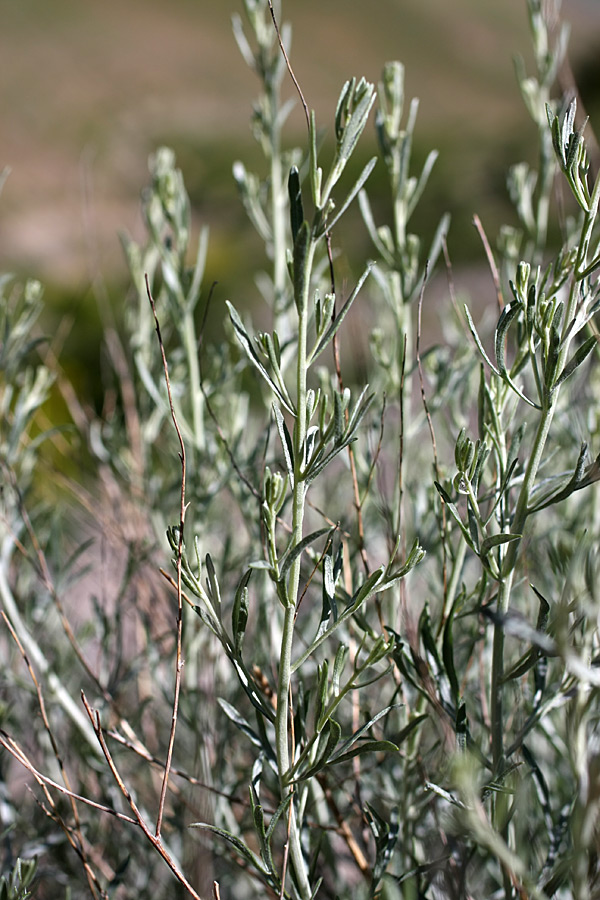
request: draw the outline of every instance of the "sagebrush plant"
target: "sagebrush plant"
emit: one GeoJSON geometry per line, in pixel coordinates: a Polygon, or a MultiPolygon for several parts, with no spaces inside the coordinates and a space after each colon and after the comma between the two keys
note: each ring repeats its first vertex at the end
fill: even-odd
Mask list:
{"type": "Polygon", "coordinates": [[[227,338],[217,345],[204,341],[206,319],[221,315],[219,288],[203,283],[209,232],[202,228],[194,250],[189,199],[172,151],[161,147],[150,160],[151,180],[142,200],[146,242],[122,236],[133,286],[121,323],[107,321],[105,335],[106,400],[100,417],[83,409],[35,325],[42,304],[40,284],[2,279],[0,455],[3,475],[0,564],[4,664],[0,760],[4,890],[7,896],[205,897],[574,898],[600,898],[598,848],[600,798],[597,487],[600,471],[597,380],[600,179],[593,180],[574,100],[553,98],[554,81],[566,50],[566,35],[539,0],[527,0],[536,71],[531,75],[517,62],[518,82],[539,137],[539,171],[522,162],[508,174],[516,221],[502,230],[494,250],[477,219],[492,274],[488,310],[458,304],[445,240],[451,219],[444,213],[428,245],[409,226],[436,159],[433,150],[417,174],[410,159],[419,104],[405,106],[403,66],[387,62],[379,87],[353,77],[341,88],[330,145],[323,141],[290,64],[291,28],[270,0],[245,0],[233,28],[239,49],[262,85],[251,122],[266,163],[262,176],[235,160],[233,172],[243,204],[265,245],[264,269],[256,277],[268,330],[255,331],[242,294],[227,304],[227,338]],[[92,475],[83,484],[64,477],[59,495],[101,553],[65,534],[44,490],[50,463],[65,448],[86,456],[92,475]],[[375,157],[352,179],[348,165],[372,118],[390,189],[389,224],[378,225],[367,192],[375,157]],[[346,209],[358,203],[376,259],[350,261],[357,283],[343,296],[335,280],[346,209]],[[348,314],[370,326],[369,384],[359,382],[340,351],[348,314]],[[422,321],[430,278],[444,251],[450,299],[439,314],[442,340],[430,347],[422,321]],[[291,76],[306,118],[307,148],[286,149],[281,86],[291,76]],[[60,430],[45,421],[46,400],[61,393],[72,419],[60,430]],[[94,573],[97,594],[84,600],[85,567],[94,573]],[[492,309],[498,321],[491,336],[484,325],[492,309]]]}

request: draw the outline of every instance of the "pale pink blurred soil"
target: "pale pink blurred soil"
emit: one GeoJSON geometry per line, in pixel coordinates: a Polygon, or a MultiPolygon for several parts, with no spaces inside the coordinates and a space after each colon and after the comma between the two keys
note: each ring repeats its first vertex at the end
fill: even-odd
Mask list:
{"type": "MultiPolygon", "coordinates": [[[[187,135],[198,144],[230,146],[232,162],[249,137],[249,113],[258,85],[240,58],[231,35],[230,15],[242,7],[238,0],[201,0],[172,3],[161,0],[44,3],[13,0],[0,6],[0,169],[7,164],[12,170],[0,201],[0,270],[20,269],[49,281],[77,286],[90,282],[98,272],[124,271],[116,230],[136,228],[139,191],[147,180],[146,158],[159,140],[170,134],[187,135]]],[[[524,0],[419,0],[381,0],[366,18],[364,5],[286,1],[285,13],[295,23],[292,56],[310,104],[329,127],[340,83],[353,72],[376,80],[383,60],[396,56],[407,64],[407,91],[421,98],[419,125],[423,133],[480,132],[516,128],[526,122],[512,74],[511,52],[520,47],[527,55],[528,45],[524,0]],[[403,28],[403,14],[411,19],[410,35],[403,28]]],[[[600,3],[583,0],[564,0],[563,12],[572,22],[575,53],[600,38],[600,3]]],[[[299,109],[291,118],[290,127],[300,134],[303,124],[299,109]]],[[[237,202],[232,184],[231,200],[237,202]]]]}

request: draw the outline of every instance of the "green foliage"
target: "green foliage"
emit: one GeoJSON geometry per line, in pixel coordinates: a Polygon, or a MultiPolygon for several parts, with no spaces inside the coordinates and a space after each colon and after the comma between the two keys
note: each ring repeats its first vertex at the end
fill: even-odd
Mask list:
{"type": "MultiPolygon", "coordinates": [[[[600,178],[594,182],[575,102],[553,100],[553,84],[567,45],[564,30],[554,36],[537,0],[527,0],[536,69],[530,77],[517,62],[518,83],[540,140],[539,172],[519,164],[507,179],[517,221],[488,249],[495,286],[490,304],[460,305],[452,294],[439,312],[443,342],[425,347],[428,286],[444,248],[450,217],[444,213],[429,248],[409,228],[437,157],[433,150],[415,175],[411,155],[419,103],[411,101],[406,118],[402,64],[386,63],[378,91],[362,77],[344,83],[333,117],[334,156],[324,161],[320,133],[305,100],[307,147],[285,150],[280,88],[288,70],[291,30],[266,0],[244,0],[245,20],[234,18],[236,43],[261,84],[252,124],[264,158],[264,173],[252,173],[238,160],[232,171],[243,204],[266,249],[257,278],[265,308],[251,311],[203,284],[209,231],[194,239],[190,201],[172,151],[162,147],[150,159],[150,183],[142,198],[145,240],[122,239],[133,285],[120,319],[105,332],[106,402],[100,417],[80,407],[35,328],[42,289],[2,279],[0,460],[4,477],[0,554],[1,644],[6,660],[0,721],[0,784],[7,859],[39,857],[36,897],[54,896],[57,883],[74,897],[271,896],[286,898],[590,898],[598,896],[599,758],[598,508],[594,501],[600,474],[598,403],[597,365],[600,249],[600,178]],[[104,547],[100,560],[41,500],[46,448],[86,454],[96,467],[92,483],[75,485],[64,518],[104,547]],[[352,260],[357,283],[341,290],[336,278],[347,209],[357,201],[377,260],[352,260]],[[374,164],[384,166],[389,184],[389,224],[377,225],[366,187],[374,164]],[[45,403],[52,390],[62,390],[71,420],[66,431],[46,426],[45,403]],[[372,116],[379,153],[351,177],[355,147],[367,141],[372,116]],[[219,346],[204,340],[207,319],[223,317],[227,336],[219,346]],[[547,242],[551,214],[558,220],[565,240],[556,251],[547,242]],[[552,206],[557,183],[569,190],[573,202],[552,206]],[[365,378],[346,358],[369,352],[365,378]],[[88,602],[81,583],[87,565],[96,585],[88,602]],[[16,773],[23,771],[35,799],[22,795],[16,773]],[[346,327],[354,320],[363,339],[352,345],[346,327]]],[[[0,886],[1,896],[28,897],[36,865],[20,862],[0,886]]]]}
{"type": "Polygon", "coordinates": [[[36,873],[37,863],[36,859],[24,860],[18,858],[10,874],[1,876],[0,879],[0,900],[26,900],[33,895],[28,889],[32,884],[36,873]]]}

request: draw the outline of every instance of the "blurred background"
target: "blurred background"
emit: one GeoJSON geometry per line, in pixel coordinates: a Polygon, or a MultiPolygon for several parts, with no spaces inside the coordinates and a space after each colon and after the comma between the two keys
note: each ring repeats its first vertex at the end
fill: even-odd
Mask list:
{"type": "MultiPolygon", "coordinates": [[[[0,165],[12,168],[0,202],[0,269],[40,277],[55,308],[93,318],[92,286],[101,279],[110,297],[121,298],[127,277],[117,233],[119,229],[140,233],[139,194],[147,179],[147,156],[162,142],[174,147],[192,198],[196,221],[211,225],[207,279],[216,279],[239,302],[259,244],[247,222],[231,174],[232,162],[239,157],[262,174],[265,168],[250,131],[250,113],[259,85],[242,60],[232,34],[231,14],[243,12],[241,0],[106,0],[86,3],[70,0],[0,0],[0,165]]],[[[524,158],[535,164],[534,131],[523,106],[514,74],[513,54],[520,53],[531,72],[531,53],[525,0],[378,0],[372,3],[343,0],[285,0],[282,19],[293,22],[292,64],[320,126],[331,130],[335,102],[344,79],[354,74],[378,81],[383,61],[397,58],[405,64],[407,98],[420,97],[416,156],[423,159],[432,147],[440,152],[417,227],[428,233],[447,209],[453,215],[449,247],[455,266],[468,266],[484,258],[471,221],[476,211],[491,234],[512,215],[505,188],[506,167],[524,158]]],[[[600,112],[600,0],[563,0],[562,17],[571,24],[570,58],[588,113],[600,112]]],[[[299,103],[289,117],[289,145],[303,141],[306,131],[299,103]]],[[[373,128],[363,141],[363,159],[376,153],[373,128]]],[[[372,197],[378,190],[377,168],[368,189],[372,197]]],[[[368,242],[358,217],[356,241],[368,242]]]]}

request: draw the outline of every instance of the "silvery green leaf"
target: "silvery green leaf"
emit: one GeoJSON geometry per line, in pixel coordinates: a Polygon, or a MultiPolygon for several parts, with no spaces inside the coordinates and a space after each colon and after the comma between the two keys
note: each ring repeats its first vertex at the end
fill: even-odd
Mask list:
{"type": "Polygon", "coordinates": [[[285,395],[281,388],[274,381],[260,360],[258,356],[251,340],[236,310],[230,302],[226,301],[232,323],[238,339],[248,358],[259,371],[276,395],[280,401],[290,413],[294,414],[295,412],[292,402],[286,390],[285,395]]]}
{"type": "Polygon", "coordinates": [[[359,744],[346,753],[330,759],[330,764],[338,764],[346,762],[358,756],[370,753],[383,752],[390,753],[399,751],[399,747],[391,741],[383,740],[368,740],[359,744]]]}
{"type": "Polygon", "coordinates": [[[294,298],[298,310],[304,301],[307,286],[306,281],[309,274],[306,270],[306,259],[311,238],[310,226],[306,220],[301,223],[294,242],[293,253],[293,270],[294,298]]]}
{"type": "MultiPolygon", "coordinates": [[[[344,116],[341,132],[341,140],[338,132],[338,141],[339,145],[338,154],[340,160],[345,161],[349,159],[365,126],[369,113],[376,98],[373,85],[361,78],[356,87],[354,78],[351,83],[351,104],[346,103],[343,110],[344,116]]],[[[336,109],[336,131],[338,131],[338,113],[336,109]]]]}
{"type": "Polygon", "coordinates": [[[340,681],[349,653],[349,647],[345,644],[341,644],[336,653],[332,674],[332,692],[334,697],[338,697],[340,692],[340,681]]]}
{"type": "Polygon", "coordinates": [[[254,828],[259,844],[262,859],[264,863],[271,875],[277,877],[269,840],[268,841],[264,821],[264,811],[255,789],[251,783],[250,788],[250,804],[254,824],[254,828]]]}
{"type": "Polygon", "coordinates": [[[484,557],[494,548],[507,543],[520,540],[523,535],[515,534],[497,534],[489,537],[484,540],[481,545],[480,552],[481,556],[484,557]]]}
{"type": "Polygon", "coordinates": [[[334,216],[323,223],[319,232],[321,234],[331,230],[343,215],[363,187],[371,173],[377,161],[377,157],[373,157],[365,166],[351,190],[342,204],[337,210],[334,216]]]}
{"type": "Polygon", "coordinates": [[[567,363],[559,376],[554,382],[551,388],[551,392],[554,392],[585,360],[591,352],[598,344],[598,339],[596,335],[592,335],[581,345],[567,363]]]}
{"type": "Polygon", "coordinates": [[[371,207],[366,190],[360,190],[358,197],[359,207],[370,237],[379,254],[387,265],[392,269],[394,265],[394,258],[391,235],[388,227],[387,229],[387,241],[384,237],[384,232],[376,227],[371,207]]]}
{"type": "Polygon", "coordinates": [[[533,408],[539,410],[541,406],[528,398],[513,380],[505,365],[505,351],[504,344],[509,327],[522,311],[521,305],[517,303],[508,305],[503,309],[497,324],[495,336],[495,350],[497,365],[497,369],[494,369],[520,398],[533,408]]]}
{"type": "Polygon", "coordinates": [[[227,701],[219,696],[217,701],[227,716],[236,726],[239,730],[245,734],[256,747],[262,750],[263,746],[262,742],[258,734],[251,727],[245,718],[227,701]]]}
{"type": "Polygon", "coordinates": [[[207,554],[205,558],[205,568],[207,576],[207,581],[208,595],[219,619],[221,619],[221,601],[220,590],[213,562],[210,554],[207,554]]]}
{"type": "Polygon", "coordinates": [[[315,762],[311,765],[309,769],[301,773],[296,780],[301,782],[313,777],[327,765],[341,735],[341,727],[336,721],[330,718],[323,724],[319,744],[319,748],[315,762]]]}
{"type": "Polygon", "coordinates": [[[470,532],[464,524],[457,508],[444,488],[437,482],[433,482],[436,488],[441,497],[452,516],[458,525],[462,533],[465,540],[470,548],[477,552],[472,540],[470,532]]]}
{"type": "Polygon", "coordinates": [[[205,829],[221,837],[233,846],[235,850],[239,855],[265,878],[271,878],[270,874],[268,870],[261,861],[245,843],[239,838],[227,831],[212,824],[201,822],[193,822],[187,827],[194,828],[205,829]]]}
{"type": "Polygon", "coordinates": [[[427,157],[418,180],[413,183],[410,195],[407,199],[407,219],[412,215],[421,197],[429,179],[431,172],[439,154],[437,150],[431,150],[427,157]]]}
{"type": "Polygon", "coordinates": [[[382,718],[388,714],[391,710],[399,708],[398,704],[388,706],[381,710],[366,723],[358,729],[347,739],[342,743],[334,757],[335,762],[349,751],[354,744],[382,718]]]}
{"type": "Polygon", "coordinates": [[[339,329],[345,317],[371,271],[375,263],[370,261],[344,305],[326,332],[313,350],[309,355],[308,363],[313,364],[318,357],[331,341],[339,329]]]}
{"type": "Polygon", "coordinates": [[[295,242],[304,218],[300,181],[297,166],[292,166],[290,170],[288,181],[288,190],[290,206],[290,214],[292,237],[293,241],[295,242]]]}
{"type": "Polygon", "coordinates": [[[334,631],[342,624],[357,613],[362,605],[377,592],[378,585],[382,583],[386,569],[382,565],[369,575],[365,581],[357,590],[339,617],[320,633],[315,638],[311,644],[300,655],[293,663],[291,667],[291,673],[295,672],[334,631]]]}
{"type": "Polygon", "coordinates": [[[463,307],[467,320],[468,326],[474,339],[478,349],[483,358],[489,367],[496,375],[501,376],[495,365],[492,363],[487,354],[480,339],[472,318],[466,303],[463,307]]]}
{"type": "Polygon", "coordinates": [[[317,540],[324,535],[332,532],[331,527],[324,527],[313,532],[305,537],[298,543],[286,551],[281,561],[280,572],[280,580],[284,580],[292,564],[310,544],[317,540]]]}
{"type": "Polygon", "coordinates": [[[192,280],[186,298],[187,305],[190,309],[194,308],[199,298],[202,281],[204,275],[208,246],[209,234],[209,230],[206,225],[201,228],[198,244],[198,248],[194,267],[192,280]]]}
{"type": "Polygon", "coordinates": [[[242,20],[238,13],[232,14],[232,30],[237,44],[241,54],[248,67],[254,71],[256,66],[254,54],[243,30],[242,20]]]}
{"type": "Polygon", "coordinates": [[[277,405],[273,403],[273,410],[282,447],[287,470],[289,475],[291,486],[294,482],[294,458],[293,443],[282,413],[277,405]]]}
{"type": "Polygon", "coordinates": [[[248,618],[248,585],[251,575],[251,569],[249,568],[242,578],[236,590],[232,612],[232,634],[236,652],[240,655],[248,618]]]}

